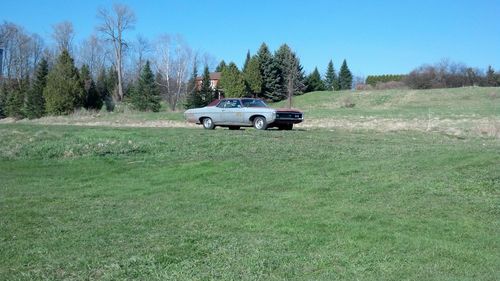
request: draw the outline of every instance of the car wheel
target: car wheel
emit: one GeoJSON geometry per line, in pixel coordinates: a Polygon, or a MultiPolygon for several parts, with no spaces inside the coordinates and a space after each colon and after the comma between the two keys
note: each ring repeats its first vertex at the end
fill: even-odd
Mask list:
{"type": "Polygon", "coordinates": [[[255,129],[260,130],[266,130],[267,128],[267,122],[265,118],[260,116],[257,116],[253,121],[253,125],[255,129]]]}
{"type": "Polygon", "coordinates": [[[202,121],[203,127],[206,129],[210,129],[210,130],[215,128],[215,126],[211,118],[204,118],[202,121]]]}
{"type": "Polygon", "coordinates": [[[238,126],[229,126],[229,128],[228,126],[229,130],[238,130],[241,128],[238,126]]]}

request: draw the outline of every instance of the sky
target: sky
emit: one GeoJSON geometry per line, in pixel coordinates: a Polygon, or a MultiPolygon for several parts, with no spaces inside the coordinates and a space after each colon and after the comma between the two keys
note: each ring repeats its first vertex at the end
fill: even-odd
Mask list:
{"type": "MultiPolygon", "coordinates": [[[[272,51],[285,42],[297,53],[306,72],[311,72],[316,66],[323,74],[331,58],[337,70],[345,58],[351,70],[357,76],[407,73],[419,65],[436,63],[445,58],[457,62],[484,69],[489,65],[500,70],[500,0],[381,0],[377,1],[317,0],[300,1],[290,0],[264,0],[246,1],[214,0],[208,1],[182,0],[120,0],[135,11],[137,19],[136,28],[128,33],[127,38],[132,41],[139,34],[151,40],[162,34],[181,34],[193,49],[211,54],[217,60],[233,61],[241,67],[248,51],[255,55],[262,42],[266,42],[272,51]]],[[[96,16],[97,7],[112,7],[113,1],[89,0],[1,0],[0,5],[0,20],[12,22],[24,26],[27,31],[38,33],[49,42],[53,24],[67,20],[72,22],[76,31],[75,44],[91,35],[99,21],[96,16]]]]}

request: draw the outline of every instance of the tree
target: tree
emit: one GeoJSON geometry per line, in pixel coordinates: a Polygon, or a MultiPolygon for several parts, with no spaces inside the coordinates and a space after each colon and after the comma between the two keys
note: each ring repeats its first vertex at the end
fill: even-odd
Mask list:
{"type": "Polygon", "coordinates": [[[338,78],[335,70],[334,67],[332,60],[329,61],[327,69],[325,76],[325,87],[327,90],[334,91],[339,90],[338,78]]]}
{"type": "Polygon", "coordinates": [[[488,69],[486,73],[486,82],[487,86],[491,87],[495,87],[498,86],[497,76],[496,75],[494,70],[491,65],[487,67],[489,68],[488,69]]]}
{"type": "Polygon", "coordinates": [[[1,84],[0,91],[0,119],[4,118],[7,116],[6,113],[6,100],[8,93],[8,89],[7,84],[4,80],[1,84]]]}
{"type": "Polygon", "coordinates": [[[96,89],[100,97],[101,101],[103,101],[106,108],[107,112],[113,111],[114,107],[114,105],[113,100],[111,96],[112,88],[110,90],[110,86],[108,81],[108,77],[106,73],[106,69],[105,68],[101,68],[101,69],[98,76],[97,75],[96,85],[96,89]]]}
{"type": "Polygon", "coordinates": [[[186,101],[185,105],[184,105],[186,109],[196,108],[202,106],[203,102],[199,93],[197,84],[196,80],[198,73],[197,68],[197,64],[196,59],[193,64],[193,68],[192,75],[189,81],[189,88],[188,86],[189,92],[186,101]]]}
{"type": "Polygon", "coordinates": [[[247,52],[245,61],[243,67],[242,72],[246,72],[245,71],[248,66],[248,64],[251,58],[250,51],[248,50],[247,52]]]}
{"type": "Polygon", "coordinates": [[[137,83],[137,86],[131,90],[132,94],[131,93],[130,101],[135,109],[142,111],[149,111],[158,112],[161,106],[160,101],[160,95],[155,82],[155,77],[151,69],[149,61],[147,61],[141,72],[141,75],[137,83]]]}
{"type": "Polygon", "coordinates": [[[259,62],[260,70],[263,83],[262,86],[262,90],[259,96],[264,98],[269,99],[276,101],[282,100],[283,98],[281,87],[282,83],[282,78],[279,67],[273,57],[266,44],[263,42],[257,54],[259,62]]]}
{"type": "Polygon", "coordinates": [[[58,58],[56,63],[52,70],[48,73],[46,86],[44,89],[43,93],[46,103],[46,109],[48,114],[58,115],[71,113],[74,109],[83,105],[84,90],[79,76],[78,71],[74,65],[74,62],[67,50],[63,50],[58,58]]]}
{"type": "Polygon", "coordinates": [[[48,67],[47,59],[43,58],[40,62],[37,68],[35,80],[32,88],[28,91],[26,99],[25,112],[26,116],[30,119],[39,118],[43,116],[45,112],[45,100],[43,95],[43,91],[47,83],[48,67]]]}
{"type": "Polygon", "coordinates": [[[91,75],[95,79],[101,74],[101,70],[105,68],[106,58],[106,52],[104,42],[93,33],[91,36],[82,42],[79,48],[78,54],[79,62],[79,66],[84,64],[88,65],[91,75]]]}
{"type": "Polygon", "coordinates": [[[186,92],[186,81],[189,76],[189,66],[193,59],[193,51],[181,36],[172,37],[168,35],[162,35],[158,41],[156,47],[157,67],[158,71],[161,75],[161,81],[158,81],[159,85],[164,93],[164,97],[169,104],[172,110],[176,109],[183,96],[186,92]]]}
{"type": "Polygon", "coordinates": [[[222,72],[220,80],[220,85],[224,93],[224,97],[240,97],[244,96],[245,92],[245,85],[244,80],[241,73],[235,63],[231,62],[222,72]]]}
{"type": "Polygon", "coordinates": [[[217,67],[216,66],[215,72],[222,72],[227,65],[226,64],[224,60],[222,60],[217,67]]]}
{"type": "Polygon", "coordinates": [[[262,77],[260,71],[259,58],[253,55],[250,59],[246,67],[243,72],[243,76],[245,83],[246,91],[249,96],[256,96],[261,93],[262,87],[262,77]]]}
{"type": "Polygon", "coordinates": [[[129,7],[122,4],[114,3],[112,13],[103,8],[98,10],[98,17],[102,23],[98,26],[98,30],[103,33],[108,41],[112,43],[114,54],[114,65],[117,73],[118,81],[118,96],[119,100],[122,100],[124,96],[123,91],[123,57],[124,51],[123,47],[127,45],[124,38],[124,32],[129,29],[133,29],[136,19],[134,13],[129,7]]]}
{"type": "Polygon", "coordinates": [[[210,74],[208,66],[209,65],[205,65],[203,74],[202,78],[202,82],[200,87],[199,90],[199,94],[201,102],[201,107],[204,106],[208,105],[209,103],[213,101],[214,97],[213,90],[211,86],[210,78],[210,74]]]}
{"type": "Polygon", "coordinates": [[[350,90],[352,87],[353,78],[352,74],[347,65],[347,64],[346,60],[344,60],[340,69],[339,76],[339,89],[342,90],[350,90]]]}
{"type": "Polygon", "coordinates": [[[15,81],[10,85],[7,91],[5,111],[7,116],[12,117],[16,119],[21,119],[25,117],[24,110],[24,103],[26,94],[29,88],[29,80],[27,76],[19,82],[15,81]]]}
{"type": "Polygon", "coordinates": [[[296,55],[287,44],[283,44],[276,52],[274,57],[275,61],[279,68],[279,73],[281,76],[281,84],[280,88],[282,92],[280,98],[282,99],[287,98],[289,102],[288,101],[288,106],[291,107],[292,99],[293,95],[302,94],[305,88],[304,83],[304,76],[300,62],[296,55]]]}
{"type": "Polygon", "coordinates": [[[65,21],[60,23],[53,25],[53,32],[52,36],[55,41],[60,53],[64,50],[66,50],[71,53],[72,51],[73,42],[74,36],[74,30],[73,25],[70,21],[65,21]]]}
{"type": "Polygon", "coordinates": [[[83,106],[87,109],[96,110],[100,110],[103,104],[102,99],[97,89],[94,81],[92,78],[88,65],[84,64],[81,69],[80,74],[81,82],[83,86],[84,90],[84,102],[83,106]]]}
{"type": "Polygon", "coordinates": [[[325,86],[321,78],[321,76],[317,68],[317,66],[312,73],[308,76],[307,81],[307,90],[308,92],[317,91],[323,91],[325,90],[325,86]]]}

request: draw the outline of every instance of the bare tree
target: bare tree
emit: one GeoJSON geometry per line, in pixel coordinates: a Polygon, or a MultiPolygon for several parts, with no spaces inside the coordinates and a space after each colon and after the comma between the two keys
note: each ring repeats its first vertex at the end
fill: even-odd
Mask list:
{"type": "Polygon", "coordinates": [[[152,50],[151,45],[147,38],[143,37],[142,35],[138,35],[133,45],[134,60],[133,64],[135,77],[133,78],[137,79],[140,75],[141,70],[145,64],[152,50]]]}
{"type": "Polygon", "coordinates": [[[97,36],[93,34],[87,39],[83,41],[79,49],[79,64],[84,64],[88,65],[90,72],[95,79],[98,74],[106,65],[107,53],[102,41],[97,36]]]}
{"type": "Polygon", "coordinates": [[[65,21],[60,23],[53,25],[53,31],[52,36],[55,41],[58,48],[61,53],[64,49],[71,53],[74,50],[72,50],[74,35],[74,30],[73,25],[70,21],[65,21]]]}
{"type": "Polygon", "coordinates": [[[33,62],[35,57],[34,53],[38,54],[39,53],[34,51],[33,37],[25,32],[23,28],[12,23],[4,22],[0,27],[0,45],[4,50],[4,61],[2,73],[5,73],[5,77],[9,79],[17,79],[19,83],[20,80],[31,76],[34,70],[34,66],[33,62]]]}
{"type": "Polygon", "coordinates": [[[187,82],[189,75],[189,71],[194,57],[192,49],[188,45],[181,36],[176,36],[172,37],[168,35],[163,35],[157,40],[155,51],[155,57],[157,57],[156,66],[158,73],[162,76],[162,81],[157,81],[165,94],[164,98],[167,100],[172,110],[176,109],[180,101],[187,90],[187,82]]]}
{"type": "Polygon", "coordinates": [[[118,76],[118,91],[119,99],[123,100],[123,62],[124,46],[126,46],[126,42],[123,36],[125,31],[133,28],[136,20],[134,13],[128,6],[121,4],[114,4],[111,12],[101,7],[98,11],[98,17],[101,21],[101,23],[97,28],[100,32],[104,34],[106,40],[112,43],[114,52],[114,63],[118,76]]]}

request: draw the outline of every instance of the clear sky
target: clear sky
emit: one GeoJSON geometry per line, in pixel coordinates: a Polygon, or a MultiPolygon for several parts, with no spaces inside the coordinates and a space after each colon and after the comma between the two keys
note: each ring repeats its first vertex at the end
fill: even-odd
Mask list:
{"type": "MultiPolygon", "coordinates": [[[[306,71],[311,71],[316,65],[323,74],[329,60],[333,59],[336,69],[346,59],[352,71],[357,75],[406,73],[424,63],[433,63],[446,58],[476,67],[485,68],[490,64],[496,69],[500,69],[500,0],[381,0],[377,1],[317,0],[302,1],[288,0],[261,0],[247,1],[213,0],[209,1],[181,0],[129,0],[120,2],[128,5],[136,12],[137,22],[135,30],[128,37],[133,40],[138,32],[151,40],[162,33],[181,34],[194,49],[210,53],[219,60],[233,61],[242,66],[247,50],[254,54],[262,42],[266,42],[273,51],[283,43],[287,43],[297,52],[306,71]]],[[[91,35],[97,24],[96,11],[99,6],[110,7],[113,1],[88,0],[1,0],[0,5],[0,20],[7,20],[23,26],[29,31],[38,33],[49,42],[52,25],[65,20],[73,22],[77,35],[75,42],[91,35]]]]}

